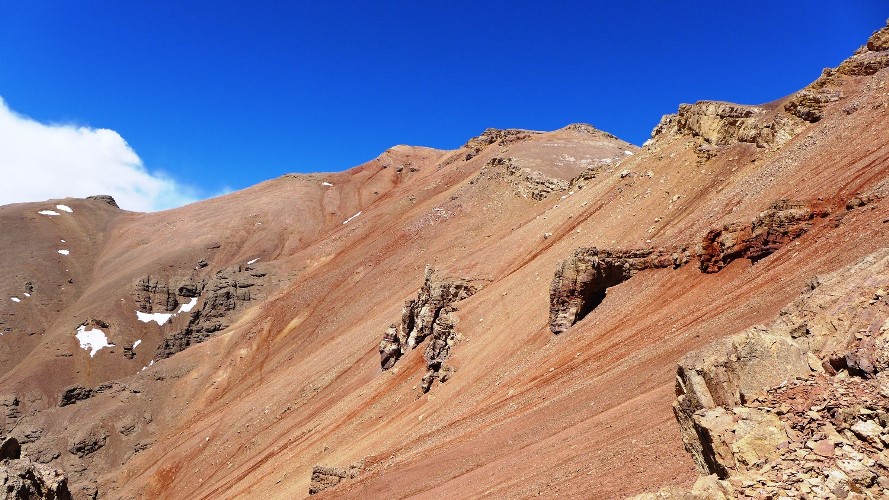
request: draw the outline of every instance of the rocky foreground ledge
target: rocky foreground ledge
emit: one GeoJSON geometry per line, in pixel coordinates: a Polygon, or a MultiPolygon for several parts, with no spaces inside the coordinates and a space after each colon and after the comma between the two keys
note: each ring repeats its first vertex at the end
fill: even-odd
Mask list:
{"type": "Polygon", "coordinates": [[[778,319],[767,327],[754,327],[685,356],[678,365],[674,412],[681,428],[683,443],[704,475],[690,491],[671,489],[640,495],[634,499],[795,498],[889,498],[889,249],[882,249],[848,268],[812,280],[800,297],[781,312],[778,319]]]}

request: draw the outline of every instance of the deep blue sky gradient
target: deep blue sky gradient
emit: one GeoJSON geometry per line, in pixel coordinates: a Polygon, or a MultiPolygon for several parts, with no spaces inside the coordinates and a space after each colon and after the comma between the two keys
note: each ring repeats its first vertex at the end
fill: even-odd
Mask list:
{"type": "Polygon", "coordinates": [[[675,111],[679,104],[708,98],[753,104],[775,100],[813,81],[824,67],[837,65],[889,18],[889,1],[840,1],[651,2],[411,1],[363,2],[342,0],[255,2],[197,1],[106,2],[29,0],[0,3],[0,94],[12,109],[43,122],[68,122],[117,130],[132,146],[150,170],[161,170],[208,195],[226,187],[237,189],[289,172],[341,170],[365,162],[396,143],[453,149],[488,127],[551,130],[572,122],[587,122],[637,144],[644,141],[663,114],[675,111]]]}

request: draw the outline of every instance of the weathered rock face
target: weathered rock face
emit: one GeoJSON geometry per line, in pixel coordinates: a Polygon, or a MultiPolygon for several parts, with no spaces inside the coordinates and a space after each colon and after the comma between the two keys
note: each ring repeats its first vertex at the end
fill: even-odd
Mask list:
{"type": "Polygon", "coordinates": [[[9,500],[39,499],[44,500],[71,500],[72,496],[68,488],[68,481],[66,475],[60,471],[51,467],[33,462],[27,458],[11,460],[4,460],[0,465],[0,499],[9,500]]]}
{"type": "Polygon", "coordinates": [[[652,135],[667,133],[700,137],[709,144],[718,145],[727,145],[737,142],[743,138],[750,137],[755,117],[765,113],[764,109],[754,106],[748,106],[712,101],[701,101],[694,104],[682,104],[676,114],[664,116],[652,135]]]}
{"type": "Polygon", "coordinates": [[[245,304],[260,297],[256,294],[264,287],[266,273],[248,265],[227,268],[219,271],[210,279],[198,282],[187,280],[177,286],[174,295],[180,297],[201,297],[200,308],[190,312],[188,324],[184,329],[167,336],[159,346],[156,353],[157,359],[163,359],[182,351],[192,345],[202,342],[215,333],[229,327],[228,320],[230,315],[245,304]]]}
{"type": "Polygon", "coordinates": [[[163,312],[171,312],[175,311],[179,304],[175,291],[166,283],[149,275],[139,280],[135,287],[134,294],[134,299],[139,310],[146,313],[163,312]]]}
{"type": "Polygon", "coordinates": [[[68,451],[72,454],[82,458],[94,453],[100,449],[106,444],[109,434],[102,426],[94,426],[89,428],[85,429],[78,433],[70,444],[68,451]]]}
{"type": "Polygon", "coordinates": [[[13,428],[22,415],[19,398],[14,395],[4,395],[0,397],[0,433],[7,433],[13,428]]]}
{"type": "Polygon", "coordinates": [[[652,133],[652,139],[662,135],[684,136],[693,138],[696,143],[696,152],[702,162],[716,155],[714,148],[740,143],[750,143],[762,148],[779,148],[800,132],[802,128],[801,122],[791,115],[769,114],[764,108],[712,101],[701,101],[694,104],[682,104],[676,114],[665,115],[652,133]]]}
{"type": "Polygon", "coordinates": [[[595,248],[578,248],[571,257],[560,262],[550,287],[550,330],[556,334],[564,332],[572,325],[584,317],[604,299],[607,288],[614,286],[628,279],[640,271],[647,269],[668,268],[677,268],[687,263],[690,257],[688,250],[683,247],[669,249],[647,249],[620,251],[602,250],[595,248]]]}
{"type": "Polygon", "coordinates": [[[808,122],[814,123],[818,121],[822,118],[824,108],[827,104],[839,101],[843,97],[841,92],[833,90],[807,88],[797,93],[788,100],[784,107],[785,111],[799,118],[808,122]]]}
{"type": "Polygon", "coordinates": [[[680,360],[677,376],[677,398],[674,409],[684,443],[703,473],[725,478],[737,495],[768,497],[850,498],[853,492],[860,498],[889,497],[889,363],[889,268],[889,249],[883,249],[844,269],[813,280],[797,300],[782,311],[778,319],[769,328],[757,327],[713,344],[680,360]]]}
{"type": "Polygon", "coordinates": [[[112,196],[108,195],[93,195],[91,196],[87,196],[86,199],[98,201],[112,206],[116,208],[120,208],[119,207],[115,200],[112,196]]]}
{"type": "Polygon", "coordinates": [[[427,392],[436,378],[445,381],[449,372],[443,364],[457,338],[454,330],[457,320],[450,314],[456,310],[454,304],[472,295],[482,288],[484,280],[463,278],[442,278],[432,267],[426,267],[424,281],[417,298],[405,302],[402,312],[402,319],[399,325],[390,325],[380,344],[381,368],[386,370],[392,367],[408,350],[416,347],[427,338],[431,340],[424,353],[428,371],[423,380],[423,391],[427,392]]]}
{"type": "Polygon", "coordinates": [[[479,177],[493,179],[500,179],[508,182],[516,196],[541,201],[547,198],[550,193],[568,191],[571,183],[567,180],[549,178],[540,172],[517,166],[512,158],[493,157],[486,164],[479,173],[479,177]]]}
{"type": "Polygon", "coordinates": [[[358,476],[362,468],[360,464],[354,464],[347,468],[343,467],[329,467],[318,465],[314,466],[311,475],[311,482],[308,494],[313,495],[330,488],[334,487],[345,479],[353,479],[358,476]]]}
{"type": "Polygon", "coordinates": [[[717,272],[735,259],[746,258],[755,262],[773,253],[785,244],[799,237],[812,227],[814,219],[826,216],[829,212],[825,209],[814,208],[807,203],[780,200],[775,202],[758,216],[749,224],[736,223],[710,230],[704,238],[700,263],[701,271],[707,273],[717,272]]]}
{"type": "Polygon", "coordinates": [[[503,130],[492,128],[488,128],[480,135],[469,140],[463,147],[469,150],[465,156],[465,160],[471,159],[479,154],[485,148],[493,144],[504,146],[518,142],[528,138],[537,132],[517,129],[507,129],[503,130]]]}
{"type": "Polygon", "coordinates": [[[70,386],[63,391],[58,406],[62,407],[76,403],[80,401],[88,399],[96,395],[111,389],[115,384],[110,382],[99,385],[97,388],[90,388],[79,386],[70,386]]]}
{"type": "Polygon", "coordinates": [[[679,363],[676,387],[677,399],[673,410],[680,427],[684,444],[703,474],[715,473],[723,478],[728,476],[728,470],[737,466],[735,455],[747,453],[744,448],[719,447],[722,437],[735,430],[736,421],[725,409],[733,408],[764,392],[768,388],[799,376],[807,376],[811,371],[805,354],[790,338],[771,334],[763,328],[753,328],[743,333],[721,340],[699,351],[688,354],[679,363]]]}
{"type": "Polygon", "coordinates": [[[678,268],[696,257],[700,259],[700,270],[705,273],[716,273],[735,259],[745,258],[755,262],[773,253],[789,242],[799,237],[811,228],[817,218],[825,217],[831,212],[820,204],[778,200],[749,223],[734,223],[710,230],[695,250],[690,250],[692,245],[656,249],[618,250],[602,250],[594,248],[578,248],[573,256],[559,263],[550,290],[550,328],[553,333],[561,333],[584,317],[604,299],[606,289],[629,279],[643,269],[678,268]]]}

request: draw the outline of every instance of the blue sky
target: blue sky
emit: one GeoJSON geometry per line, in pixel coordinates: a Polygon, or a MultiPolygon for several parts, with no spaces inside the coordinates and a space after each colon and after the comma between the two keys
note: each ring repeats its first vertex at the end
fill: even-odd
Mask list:
{"type": "Polygon", "coordinates": [[[454,149],[487,127],[551,130],[572,122],[587,122],[637,144],[644,141],[662,114],[675,111],[679,103],[711,98],[744,103],[770,102],[800,88],[853,52],[889,16],[886,1],[608,2],[326,1],[228,2],[224,1],[78,2],[33,0],[0,3],[0,95],[11,112],[43,124],[68,124],[115,130],[140,158],[142,169],[176,183],[188,200],[243,187],[289,172],[342,170],[371,159],[393,144],[410,144],[454,149]]]}

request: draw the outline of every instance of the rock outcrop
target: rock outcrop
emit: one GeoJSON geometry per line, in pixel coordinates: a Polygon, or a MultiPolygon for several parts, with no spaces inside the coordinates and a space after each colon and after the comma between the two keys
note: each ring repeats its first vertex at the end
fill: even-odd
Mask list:
{"type": "Polygon", "coordinates": [[[667,248],[653,248],[629,250],[606,250],[593,247],[577,249],[571,257],[559,262],[550,289],[550,330],[556,334],[562,333],[593,310],[605,297],[606,289],[629,279],[640,271],[647,269],[678,268],[698,257],[700,270],[705,273],[716,273],[736,259],[745,258],[755,262],[770,255],[791,241],[801,236],[813,226],[818,218],[826,217],[831,211],[821,202],[812,203],[778,200],[749,223],[733,223],[708,231],[700,245],[686,245],[667,248]]]}
{"type": "Polygon", "coordinates": [[[881,498],[889,496],[889,295],[889,249],[884,249],[847,268],[813,280],[798,299],[782,311],[778,319],[767,328],[757,327],[714,343],[681,359],[677,373],[675,413],[686,446],[703,474],[715,474],[726,480],[738,497],[881,498]]]}
{"type": "MultiPolygon", "coordinates": [[[[210,279],[197,282],[187,280],[179,284],[175,289],[173,296],[191,298],[200,297],[199,308],[190,312],[188,323],[183,329],[166,337],[157,349],[156,358],[163,359],[171,356],[195,344],[202,342],[215,333],[228,327],[231,314],[251,301],[258,298],[257,293],[265,284],[266,273],[253,266],[248,265],[227,268],[216,272],[210,279]]],[[[170,288],[160,287],[161,292],[170,288]]]]}
{"type": "Polygon", "coordinates": [[[88,200],[92,200],[101,202],[112,206],[116,208],[120,208],[119,207],[115,199],[110,195],[94,195],[85,197],[88,200]]]}
{"type": "Polygon", "coordinates": [[[493,144],[504,146],[518,142],[526,139],[537,133],[532,131],[517,129],[504,129],[488,128],[480,135],[471,139],[461,147],[469,150],[464,157],[465,160],[469,160],[475,157],[484,149],[493,144]]]}
{"type": "Polygon", "coordinates": [[[652,132],[652,139],[664,135],[692,137],[696,142],[696,151],[703,162],[715,155],[714,148],[740,143],[749,143],[761,148],[779,148],[800,132],[802,128],[801,122],[791,114],[770,114],[765,108],[713,101],[701,101],[694,104],[682,104],[676,114],[665,115],[652,132]]]}
{"type": "Polygon", "coordinates": [[[362,468],[361,464],[353,464],[347,468],[343,467],[329,467],[318,465],[314,466],[312,472],[309,494],[313,495],[337,485],[345,479],[353,479],[358,476],[362,468]]]}
{"type": "Polygon", "coordinates": [[[686,264],[690,257],[689,251],[683,247],[666,249],[612,250],[601,250],[594,248],[578,248],[571,257],[560,262],[554,276],[550,289],[550,330],[556,334],[562,333],[575,323],[584,317],[604,299],[607,288],[617,285],[645,269],[676,268],[686,264]]]}
{"type": "Polygon", "coordinates": [[[424,353],[428,371],[423,380],[423,391],[427,392],[436,378],[445,381],[447,377],[440,376],[440,372],[447,372],[443,364],[457,338],[455,330],[456,320],[451,314],[457,309],[452,305],[471,296],[483,287],[484,280],[465,278],[442,278],[432,267],[426,267],[424,281],[416,299],[406,301],[402,311],[402,319],[399,325],[390,325],[381,342],[379,348],[382,370],[390,369],[408,350],[416,347],[427,338],[431,340],[424,353]]]}
{"type": "Polygon", "coordinates": [[[68,480],[65,474],[59,470],[48,466],[33,462],[27,458],[4,460],[0,465],[0,500],[22,500],[26,499],[41,500],[71,500],[72,496],[68,487],[68,480]]]}
{"type": "Polygon", "coordinates": [[[509,184],[516,196],[541,201],[547,198],[551,193],[567,191],[570,186],[570,182],[566,180],[547,177],[539,171],[534,171],[528,168],[522,168],[518,166],[513,158],[492,157],[479,172],[479,177],[483,178],[504,180],[509,184]]]}
{"type": "Polygon", "coordinates": [[[735,223],[710,230],[703,239],[700,260],[701,272],[710,273],[717,272],[735,259],[746,258],[755,262],[773,253],[785,244],[799,237],[812,227],[815,219],[827,216],[829,212],[826,208],[817,208],[807,203],[781,200],[775,202],[766,210],[761,213],[749,224],[735,223]]]}
{"type": "Polygon", "coordinates": [[[115,383],[111,382],[101,384],[95,388],[90,388],[79,386],[70,386],[63,391],[58,404],[59,407],[63,407],[69,405],[88,399],[96,395],[106,391],[114,387],[115,383]]]}

